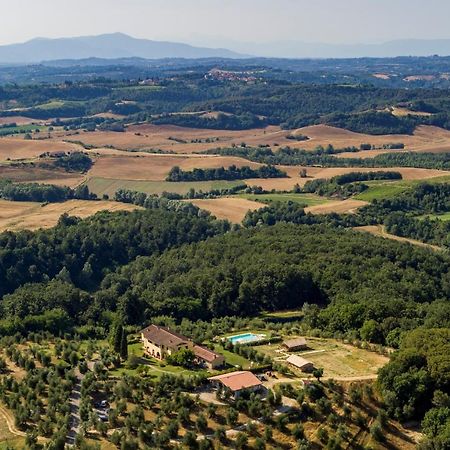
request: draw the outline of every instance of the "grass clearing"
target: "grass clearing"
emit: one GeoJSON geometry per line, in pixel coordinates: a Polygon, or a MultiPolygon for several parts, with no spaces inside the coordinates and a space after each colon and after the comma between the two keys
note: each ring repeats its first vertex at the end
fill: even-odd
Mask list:
{"type": "Polygon", "coordinates": [[[281,311],[264,313],[260,316],[264,319],[264,318],[275,319],[301,319],[304,315],[302,311],[300,310],[295,310],[293,311],[281,311]]]}
{"type": "Polygon", "coordinates": [[[450,176],[448,175],[438,177],[420,180],[383,181],[375,181],[365,182],[369,187],[369,189],[362,193],[357,195],[353,198],[360,200],[371,202],[374,200],[379,200],[392,198],[400,194],[409,190],[422,183],[433,184],[446,183],[450,182],[450,176]]]}
{"type": "Polygon", "coordinates": [[[385,183],[378,183],[369,185],[369,189],[362,193],[355,196],[354,198],[359,200],[371,202],[375,200],[387,199],[392,198],[404,192],[405,192],[411,188],[411,184],[402,182],[397,183],[395,182],[387,182],[385,183]]]}
{"type": "Polygon", "coordinates": [[[375,377],[379,368],[385,365],[389,360],[387,357],[374,352],[352,346],[333,339],[328,339],[311,337],[307,337],[308,350],[300,352],[294,352],[290,353],[286,352],[278,345],[265,345],[254,347],[258,350],[269,355],[273,358],[283,361],[288,355],[297,354],[314,363],[315,367],[324,368],[324,377],[330,377],[346,379],[354,378],[354,379],[370,377],[375,377]]]}
{"type": "Polygon", "coordinates": [[[54,100],[49,102],[35,106],[36,109],[47,110],[49,110],[63,107],[68,106],[78,106],[84,103],[85,102],[79,101],[58,100],[54,100]]]}
{"type": "Polygon", "coordinates": [[[420,217],[423,218],[428,218],[432,220],[438,220],[443,221],[445,222],[450,221],[450,212],[446,212],[448,213],[440,214],[430,214],[423,216],[420,217]]]}
{"type": "Polygon", "coordinates": [[[296,203],[302,204],[306,206],[312,206],[324,204],[328,202],[329,200],[323,197],[317,195],[311,194],[280,193],[274,193],[272,194],[239,194],[239,197],[254,201],[266,203],[278,202],[286,202],[290,201],[296,203]]]}

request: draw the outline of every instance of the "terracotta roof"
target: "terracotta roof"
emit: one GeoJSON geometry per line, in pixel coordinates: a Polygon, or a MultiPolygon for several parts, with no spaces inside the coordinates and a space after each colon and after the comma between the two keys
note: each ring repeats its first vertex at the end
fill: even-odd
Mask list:
{"type": "Polygon", "coordinates": [[[297,347],[306,346],[307,344],[306,339],[303,337],[298,337],[300,338],[296,338],[284,341],[283,344],[284,345],[289,348],[293,348],[297,347]]]}
{"type": "Polygon", "coordinates": [[[203,360],[208,362],[212,362],[221,357],[222,355],[219,354],[209,349],[202,346],[196,345],[194,345],[193,350],[196,356],[197,357],[203,360]]]}
{"type": "Polygon", "coordinates": [[[309,365],[313,365],[313,363],[297,355],[291,355],[286,361],[291,364],[299,368],[302,368],[309,365]]]}
{"type": "Polygon", "coordinates": [[[181,344],[188,343],[188,339],[180,334],[174,332],[167,328],[154,325],[151,325],[145,329],[141,332],[145,339],[159,346],[163,345],[171,347],[173,346],[177,346],[181,344]]]}
{"type": "Polygon", "coordinates": [[[243,389],[250,388],[262,385],[261,381],[251,372],[247,371],[238,371],[209,378],[210,381],[217,381],[221,382],[224,386],[228,387],[231,391],[235,392],[243,389]]]}

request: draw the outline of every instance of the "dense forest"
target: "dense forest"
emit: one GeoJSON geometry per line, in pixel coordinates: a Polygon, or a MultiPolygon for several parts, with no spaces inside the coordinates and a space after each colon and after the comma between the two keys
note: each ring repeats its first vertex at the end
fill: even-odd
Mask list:
{"type": "MultiPolygon", "coordinates": [[[[352,227],[379,224],[385,225],[387,231],[395,235],[414,239],[444,248],[450,248],[450,221],[440,220],[439,215],[450,212],[449,200],[450,196],[448,183],[436,184],[422,183],[392,198],[383,200],[375,200],[370,204],[359,209],[357,214],[345,215],[333,214],[321,215],[306,214],[304,209],[307,205],[291,202],[275,202],[264,208],[248,212],[243,221],[244,226],[251,227],[261,224],[270,225],[280,222],[285,222],[299,224],[330,224],[336,227],[352,227]]],[[[361,186],[356,183],[345,184],[342,188],[336,184],[330,184],[325,181],[311,182],[315,192],[320,193],[323,188],[327,195],[333,194],[345,197],[361,190],[361,186]]],[[[304,191],[299,187],[299,192],[304,191]]]]}
{"type": "Polygon", "coordinates": [[[390,342],[398,329],[405,330],[423,323],[427,315],[428,303],[448,297],[450,260],[445,256],[325,225],[307,226],[280,224],[271,227],[239,231],[198,244],[160,252],[175,245],[199,240],[225,230],[224,226],[191,215],[168,231],[167,224],[177,224],[181,217],[177,214],[159,211],[149,211],[117,216],[114,220],[117,226],[110,230],[104,230],[108,214],[101,214],[90,220],[60,225],[51,232],[2,235],[2,293],[15,292],[5,296],[1,304],[4,318],[24,318],[62,309],[77,323],[101,320],[106,311],[119,311],[128,323],[141,323],[156,314],[205,319],[230,315],[254,315],[255,311],[300,308],[307,303],[329,307],[316,311],[315,326],[334,332],[347,332],[361,328],[366,320],[375,320],[380,328],[379,342],[390,342]],[[77,291],[74,287],[90,289],[100,285],[92,298],[77,291]],[[128,236],[126,229],[141,229],[140,238],[128,236]],[[19,269],[26,261],[30,268],[27,272],[19,269]],[[75,295],[83,297],[83,302],[69,300],[75,295]],[[39,243],[43,238],[48,243],[44,249],[39,243]],[[36,302],[28,302],[29,296],[36,296],[36,302]],[[117,273],[109,272],[122,264],[117,273]],[[128,266],[123,265],[142,255],[128,266]]]}
{"type": "Polygon", "coordinates": [[[33,232],[25,231],[18,233],[7,232],[0,234],[0,295],[6,294],[27,283],[45,282],[59,276],[66,280],[71,279],[77,286],[92,287],[100,282],[107,272],[131,261],[141,255],[149,255],[183,243],[195,241],[223,232],[229,228],[228,223],[213,221],[207,217],[199,217],[198,209],[187,208],[188,213],[163,210],[149,210],[130,213],[101,213],[85,221],[63,215],[56,227],[49,230],[33,232]]]}
{"type": "Polygon", "coordinates": [[[401,341],[400,350],[393,354],[391,362],[380,370],[378,382],[389,414],[401,421],[422,419],[422,430],[427,438],[418,448],[443,450],[449,447],[450,441],[450,366],[449,362],[450,342],[450,330],[448,322],[448,299],[446,303],[435,304],[433,315],[447,314],[447,323],[436,324],[433,320],[425,320],[425,327],[420,327],[405,335],[401,341]]]}

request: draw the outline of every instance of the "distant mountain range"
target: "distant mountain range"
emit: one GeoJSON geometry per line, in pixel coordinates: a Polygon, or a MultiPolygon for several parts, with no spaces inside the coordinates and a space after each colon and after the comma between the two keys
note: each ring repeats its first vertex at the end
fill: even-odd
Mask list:
{"type": "Polygon", "coordinates": [[[292,41],[283,41],[268,43],[237,43],[233,45],[228,44],[227,47],[232,48],[237,51],[260,56],[270,57],[274,56],[288,58],[345,58],[378,57],[417,56],[429,56],[433,55],[446,56],[450,56],[450,39],[429,40],[413,39],[406,39],[402,40],[396,40],[378,44],[335,44],[311,43],[292,41]]]}
{"type": "Polygon", "coordinates": [[[0,63],[9,64],[37,63],[45,61],[65,60],[69,59],[76,60],[95,58],[109,59],[138,57],[148,59],[177,58],[188,58],[186,59],[217,57],[222,58],[240,58],[245,55],[225,49],[219,49],[197,47],[181,43],[155,41],[143,39],[137,39],[121,33],[115,33],[96,36],[52,39],[37,38],[24,43],[0,46],[0,63]]]}
{"type": "MultiPolygon", "coordinates": [[[[269,43],[221,42],[225,48],[209,48],[181,43],[137,39],[121,33],[115,33],[95,36],[53,39],[37,38],[24,43],[0,46],[0,64],[27,64],[56,61],[80,60],[111,60],[120,59],[124,61],[139,58],[149,60],[172,58],[196,59],[213,58],[241,59],[251,55],[259,57],[296,58],[346,58],[412,56],[450,55],[450,39],[430,40],[409,39],[392,41],[380,44],[330,44],[283,41],[269,43]]],[[[215,43],[214,39],[204,38],[201,42],[215,43]]]]}

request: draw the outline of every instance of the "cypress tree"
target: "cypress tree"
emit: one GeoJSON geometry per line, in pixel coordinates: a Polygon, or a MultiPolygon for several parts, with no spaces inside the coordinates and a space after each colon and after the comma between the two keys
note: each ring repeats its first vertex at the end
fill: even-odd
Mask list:
{"type": "Polygon", "coordinates": [[[128,347],[127,336],[122,327],[120,351],[120,356],[122,359],[123,360],[127,360],[128,356],[128,347]]]}
{"type": "Polygon", "coordinates": [[[113,325],[111,332],[110,340],[111,346],[112,346],[115,353],[119,354],[121,353],[121,349],[123,332],[123,327],[120,323],[116,323],[118,324],[113,325]]]}

